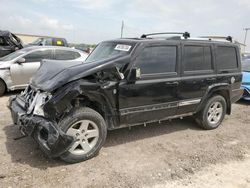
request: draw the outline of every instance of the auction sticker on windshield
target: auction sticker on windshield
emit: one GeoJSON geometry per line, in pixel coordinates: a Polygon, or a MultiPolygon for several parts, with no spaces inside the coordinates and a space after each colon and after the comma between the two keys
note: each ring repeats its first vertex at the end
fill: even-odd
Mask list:
{"type": "Polygon", "coordinates": [[[117,44],[115,48],[115,50],[124,51],[128,52],[131,48],[131,46],[130,45],[118,44],[117,44]]]}

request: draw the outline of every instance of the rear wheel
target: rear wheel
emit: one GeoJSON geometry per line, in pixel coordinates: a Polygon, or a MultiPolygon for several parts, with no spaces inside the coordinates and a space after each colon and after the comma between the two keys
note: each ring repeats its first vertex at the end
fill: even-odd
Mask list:
{"type": "Polygon", "coordinates": [[[4,96],[2,95],[4,94],[6,90],[6,86],[4,82],[2,82],[4,81],[0,79],[0,96],[4,96]]]}
{"type": "Polygon", "coordinates": [[[93,157],[97,154],[103,145],[105,141],[107,133],[107,130],[105,122],[102,116],[97,112],[89,108],[82,108],[75,110],[65,118],[61,121],[60,125],[62,130],[68,135],[73,137],[74,141],[68,151],[61,156],[61,159],[65,161],[70,163],[74,163],[84,161],[93,157]]]}
{"type": "Polygon", "coordinates": [[[209,99],[203,110],[200,112],[196,120],[201,127],[207,130],[215,129],[216,128],[220,125],[224,118],[226,113],[226,103],[225,98],[219,95],[216,95],[209,99]]]}

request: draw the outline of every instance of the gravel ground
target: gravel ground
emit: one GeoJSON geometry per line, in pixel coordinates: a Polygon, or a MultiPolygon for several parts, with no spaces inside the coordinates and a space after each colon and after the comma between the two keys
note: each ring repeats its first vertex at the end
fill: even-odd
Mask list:
{"type": "Polygon", "coordinates": [[[30,138],[25,138],[18,140],[13,140],[21,135],[16,127],[12,125],[10,113],[6,106],[8,100],[8,96],[0,97],[0,187],[116,187],[208,187],[250,187],[250,106],[249,102],[242,101],[233,105],[233,112],[231,116],[227,116],[222,125],[218,129],[211,131],[205,131],[198,128],[194,122],[188,118],[155,124],[148,125],[147,127],[141,126],[134,127],[130,130],[126,129],[122,129],[108,132],[108,135],[106,143],[98,156],[85,162],[71,165],[65,163],[57,159],[48,159],[39,149],[36,143],[30,138]]]}

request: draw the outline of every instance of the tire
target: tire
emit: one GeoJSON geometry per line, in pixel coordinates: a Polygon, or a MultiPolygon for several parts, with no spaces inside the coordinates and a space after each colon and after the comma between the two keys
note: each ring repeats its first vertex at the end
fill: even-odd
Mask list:
{"type": "Polygon", "coordinates": [[[96,156],[103,145],[106,139],[107,129],[105,121],[101,115],[97,112],[89,108],[85,107],[81,108],[75,109],[64,118],[62,120],[59,124],[60,128],[68,135],[74,136],[75,140],[70,149],[59,157],[64,161],[70,163],[74,163],[81,162],[87,160],[96,156]]]}
{"type": "Polygon", "coordinates": [[[4,82],[4,80],[3,82],[0,78],[0,96],[4,96],[2,95],[4,94],[6,90],[6,86],[4,82]]]}
{"type": "Polygon", "coordinates": [[[198,115],[196,119],[196,121],[200,126],[201,127],[206,130],[210,130],[215,129],[220,125],[224,118],[226,113],[227,104],[226,103],[225,98],[219,95],[218,95],[211,97],[207,102],[205,106],[201,112],[198,115]]]}

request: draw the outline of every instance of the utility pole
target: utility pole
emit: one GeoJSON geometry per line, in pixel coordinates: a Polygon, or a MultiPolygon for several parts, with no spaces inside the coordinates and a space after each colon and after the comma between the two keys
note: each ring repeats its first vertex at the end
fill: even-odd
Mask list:
{"type": "Polygon", "coordinates": [[[124,21],[122,19],[121,32],[121,38],[123,38],[124,26],[124,21]]]}
{"type": "Polygon", "coordinates": [[[244,45],[244,51],[245,53],[246,43],[248,31],[250,30],[250,28],[244,28],[245,32],[244,45]]]}

